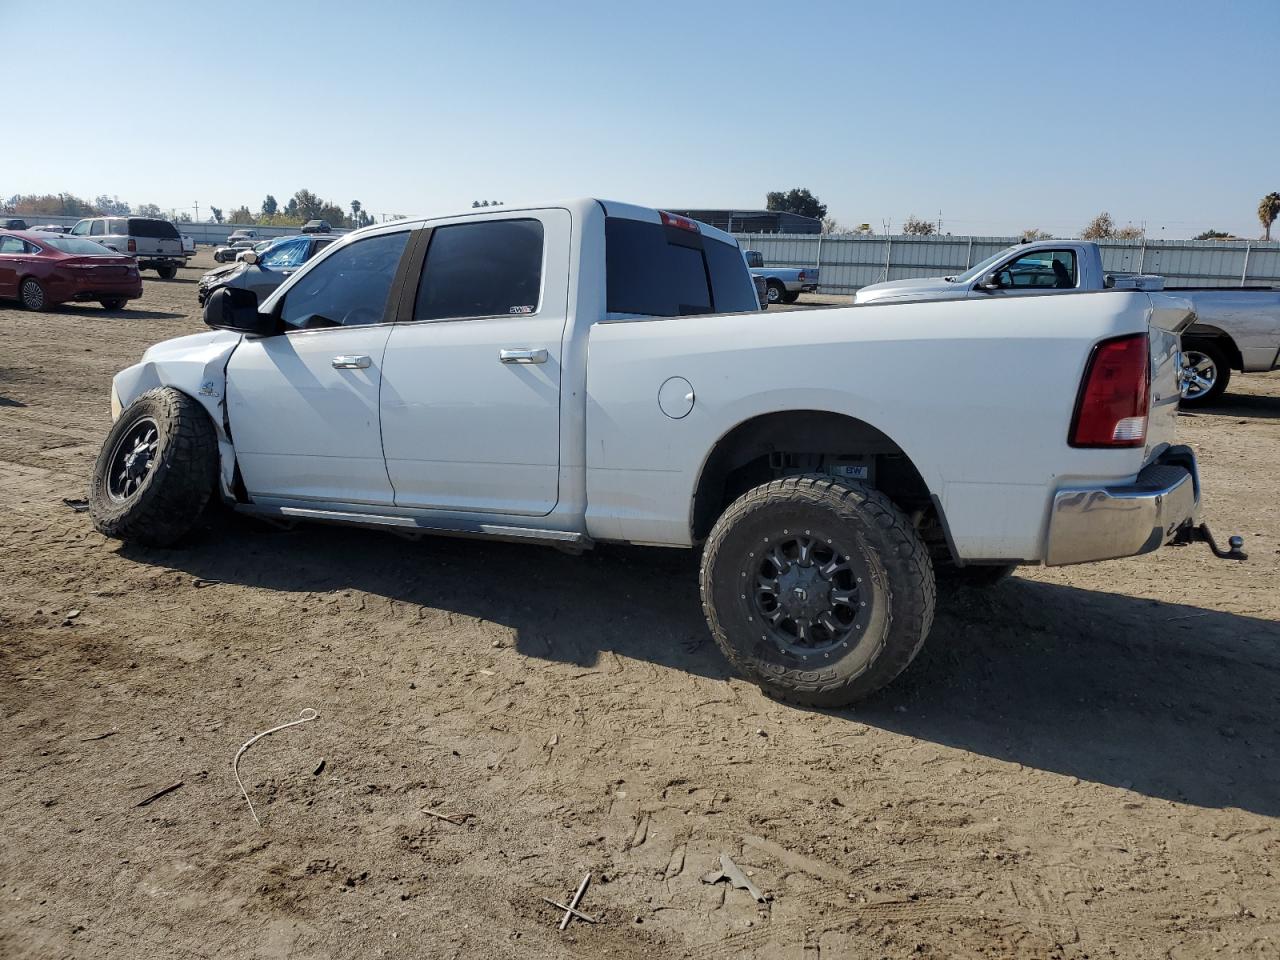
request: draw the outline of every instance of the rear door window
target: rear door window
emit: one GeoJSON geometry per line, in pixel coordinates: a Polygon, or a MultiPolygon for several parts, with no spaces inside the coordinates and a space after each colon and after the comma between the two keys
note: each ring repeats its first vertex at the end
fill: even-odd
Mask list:
{"type": "Polygon", "coordinates": [[[91,221],[90,232],[91,236],[100,236],[104,234],[104,221],[98,220],[91,221]]]}
{"type": "Polygon", "coordinates": [[[128,236],[161,239],[181,239],[173,224],[163,220],[144,218],[131,218],[128,222],[128,236]]]}
{"type": "Polygon", "coordinates": [[[515,219],[456,224],[436,228],[432,231],[415,304],[414,320],[462,319],[492,316],[529,315],[537,312],[540,297],[543,259],[543,225],[537,219],[515,219]]]}
{"type": "Polygon", "coordinates": [[[611,313],[670,316],[759,310],[759,305],[740,248],[696,233],[666,225],[610,216],[606,221],[607,310],[611,313]]]}
{"type": "Polygon", "coordinates": [[[108,228],[107,232],[112,235],[117,235],[126,236],[129,234],[128,221],[124,219],[113,219],[108,222],[108,228]]]}

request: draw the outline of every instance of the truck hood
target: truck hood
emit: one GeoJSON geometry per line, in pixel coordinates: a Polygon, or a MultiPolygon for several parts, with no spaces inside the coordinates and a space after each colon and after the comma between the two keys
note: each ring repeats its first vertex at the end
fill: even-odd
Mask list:
{"type": "Polygon", "coordinates": [[[860,288],[856,293],[854,302],[858,304],[896,299],[923,299],[962,298],[967,290],[965,285],[952,283],[940,277],[934,278],[916,278],[871,284],[860,288]]]}

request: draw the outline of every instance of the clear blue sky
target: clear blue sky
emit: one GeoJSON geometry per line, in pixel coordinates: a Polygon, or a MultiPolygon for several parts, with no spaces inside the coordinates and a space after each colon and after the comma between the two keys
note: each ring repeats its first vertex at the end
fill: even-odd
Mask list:
{"type": "Polygon", "coordinates": [[[544,200],[586,194],[677,207],[762,207],[766,191],[806,185],[846,224],[940,215],[947,233],[1007,234],[1032,225],[1070,235],[1105,207],[1120,224],[1145,222],[1153,235],[1184,238],[1210,226],[1256,237],[1256,202],[1280,183],[1280,0],[1207,3],[1050,0],[1003,3],[867,2],[488,2],[76,2],[0,0],[0,27],[11,77],[30,80],[9,91],[0,194],[66,191],[183,208],[258,206],[269,191],[282,201],[302,186],[344,205],[357,198],[371,211],[425,214],[467,207],[473,199],[544,200]]]}

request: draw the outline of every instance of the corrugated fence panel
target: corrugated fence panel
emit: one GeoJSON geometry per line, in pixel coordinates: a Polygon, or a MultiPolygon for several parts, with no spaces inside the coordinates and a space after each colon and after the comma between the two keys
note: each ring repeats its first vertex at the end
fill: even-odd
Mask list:
{"type": "MultiPolygon", "coordinates": [[[[820,267],[820,292],[849,295],[861,287],[878,281],[958,274],[1017,243],[1016,238],[969,237],[869,236],[818,237],[807,235],[736,234],[742,248],[760,251],[767,265],[779,267],[820,267]]],[[[1137,239],[1101,241],[1104,270],[1158,274],[1168,277],[1170,286],[1209,286],[1280,285],[1280,242],[1158,241],[1137,239]]]]}

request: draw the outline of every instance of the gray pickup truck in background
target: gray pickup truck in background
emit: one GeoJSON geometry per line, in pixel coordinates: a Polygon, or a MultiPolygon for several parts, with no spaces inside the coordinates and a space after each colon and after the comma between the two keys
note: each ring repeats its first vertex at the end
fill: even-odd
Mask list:
{"type": "Polygon", "coordinates": [[[745,250],[744,256],[753,278],[761,278],[766,282],[767,304],[794,303],[802,292],[812,292],[817,289],[819,272],[817,267],[792,268],[765,267],[763,256],[759,251],[745,250]]]}
{"type": "Polygon", "coordinates": [[[1038,295],[1119,288],[1166,291],[1190,300],[1197,321],[1182,334],[1182,404],[1192,406],[1210,403],[1225,391],[1233,369],[1244,372],[1268,371],[1280,365],[1280,288],[1256,287],[1168,287],[1160,276],[1108,272],[1103,269],[1100,246],[1090,241],[1044,240],[1011,246],[957,276],[909,279],[868,285],[856,291],[855,305],[910,300],[958,299],[1038,295]]]}

